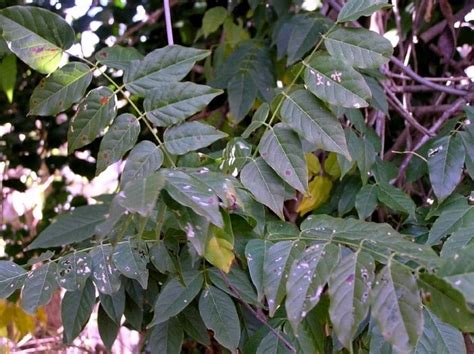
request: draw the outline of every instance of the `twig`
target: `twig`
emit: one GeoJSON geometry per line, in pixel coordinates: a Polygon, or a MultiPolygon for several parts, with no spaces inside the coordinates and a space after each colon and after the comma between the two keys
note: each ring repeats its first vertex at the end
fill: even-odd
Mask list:
{"type": "Polygon", "coordinates": [[[290,342],[286,338],[282,336],[280,332],[267,323],[266,317],[264,318],[248,304],[243,300],[238,290],[232,285],[224,272],[220,271],[222,277],[227,286],[238,300],[255,316],[255,318],[268,328],[291,352],[296,353],[296,350],[290,342]]]}
{"type": "Polygon", "coordinates": [[[170,5],[169,0],[164,0],[164,9],[165,15],[166,29],[167,35],[168,45],[173,45],[174,43],[172,30],[172,26],[170,9],[170,5]]]}
{"type": "Polygon", "coordinates": [[[455,95],[464,96],[468,94],[468,92],[464,90],[461,90],[437,84],[422,77],[413,71],[409,66],[406,66],[397,58],[393,56],[390,59],[392,63],[393,63],[398,67],[406,74],[416,81],[426,86],[431,87],[439,91],[444,92],[455,95]]]}

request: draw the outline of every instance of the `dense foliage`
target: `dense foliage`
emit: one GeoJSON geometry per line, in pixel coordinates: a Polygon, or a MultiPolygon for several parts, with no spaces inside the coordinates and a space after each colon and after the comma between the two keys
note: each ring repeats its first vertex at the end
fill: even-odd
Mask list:
{"type": "MultiPolygon", "coordinates": [[[[67,195],[65,179],[56,179],[43,210],[43,221],[20,228],[4,224],[7,259],[0,261],[0,297],[18,301],[28,314],[47,304],[60,287],[65,290],[61,305],[64,343],[74,342],[99,302],[98,327],[105,347],[111,348],[121,325],[146,334],[141,349],[157,353],[181,353],[183,341],[194,343],[189,352],[211,346],[217,352],[269,353],[366,352],[464,353],[472,345],[469,333],[474,332],[474,211],[473,206],[474,137],[471,81],[427,80],[407,66],[414,43],[404,47],[407,30],[402,27],[399,9],[382,0],[350,0],[342,6],[336,1],[325,2],[320,12],[302,10],[300,1],[281,0],[204,8],[198,15],[203,26],[193,34],[193,17],[184,17],[180,32],[182,45],[158,46],[149,39],[144,45],[130,41],[100,49],[90,58],[69,51],[79,36],[61,16],[37,6],[11,6],[0,10],[1,85],[9,101],[1,124],[12,124],[2,147],[7,169],[22,167],[53,176],[65,166],[91,179],[124,162],[117,191],[87,199],[67,195]],[[447,102],[439,117],[424,119],[410,105],[430,100],[437,91],[436,103],[447,102]],[[379,33],[367,29],[366,16],[381,21],[383,12],[396,14],[379,33]],[[397,52],[383,33],[392,29],[399,34],[397,52]],[[16,89],[17,66],[22,71],[22,90],[16,89]],[[26,145],[33,144],[32,153],[21,154],[26,145]]],[[[449,42],[463,39],[453,27],[454,15],[450,4],[440,0],[449,42]]],[[[442,50],[447,71],[453,60],[461,73],[467,67],[459,52],[446,53],[448,44],[442,50]]],[[[19,178],[6,178],[5,187],[22,190],[26,183],[19,178]]],[[[180,11],[175,10],[174,22],[180,21],[180,11]]]]}

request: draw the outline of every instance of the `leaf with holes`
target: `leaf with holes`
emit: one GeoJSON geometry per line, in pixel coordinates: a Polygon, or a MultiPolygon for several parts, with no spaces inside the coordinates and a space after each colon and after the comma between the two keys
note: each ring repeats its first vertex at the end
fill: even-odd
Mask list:
{"type": "Polygon", "coordinates": [[[23,6],[11,6],[0,11],[0,31],[10,50],[14,53],[23,61],[34,69],[44,74],[52,73],[57,69],[63,56],[64,50],[68,49],[73,43],[75,38],[75,34],[72,28],[63,18],[52,12],[39,7],[23,6]]]}
{"type": "Polygon", "coordinates": [[[147,177],[159,169],[163,161],[163,154],[160,148],[153,143],[147,140],[145,140],[140,142],[133,148],[128,156],[121,176],[120,185],[122,190],[128,182],[138,179],[147,177]]]}
{"type": "Polygon", "coordinates": [[[172,278],[163,286],[154,306],[154,317],[149,326],[151,327],[157,324],[162,323],[177,315],[185,308],[186,308],[197,295],[201,289],[204,280],[201,272],[193,272],[183,273],[184,284],[176,277],[172,278]]]}
{"type": "Polygon", "coordinates": [[[101,64],[119,70],[125,70],[130,66],[131,61],[143,59],[143,55],[136,50],[135,48],[131,47],[124,47],[117,45],[113,46],[104,48],[97,52],[95,56],[96,60],[101,64]]]}
{"type": "Polygon", "coordinates": [[[240,178],[242,183],[254,196],[257,201],[265,205],[269,208],[282,219],[284,219],[283,212],[283,205],[286,195],[284,182],[262,158],[258,158],[249,162],[241,171],[240,178]]]}
{"type": "Polygon", "coordinates": [[[119,271],[125,276],[132,279],[135,279],[139,282],[143,289],[147,289],[149,272],[148,273],[147,265],[149,262],[148,250],[146,244],[140,241],[127,240],[127,241],[119,243],[115,248],[112,255],[113,262],[119,271]]]}
{"type": "Polygon", "coordinates": [[[79,290],[82,290],[86,283],[87,279],[91,276],[92,270],[92,262],[88,253],[80,251],[79,252],[75,252],[60,259],[57,266],[57,279],[60,286],[65,289],[72,292],[79,290]]]}
{"type": "Polygon", "coordinates": [[[387,0],[349,0],[343,7],[338,15],[337,22],[345,22],[358,20],[357,19],[362,16],[369,16],[373,13],[381,9],[391,7],[387,0]]]}
{"type": "Polygon", "coordinates": [[[127,151],[134,147],[140,132],[140,125],[136,117],[131,114],[122,114],[116,118],[104,136],[101,142],[98,154],[96,175],[97,175],[104,171],[107,167],[120,160],[127,151]]]}
{"type": "Polygon", "coordinates": [[[362,321],[366,318],[369,310],[369,296],[375,276],[375,261],[368,253],[358,250],[357,252],[349,254],[343,257],[332,273],[329,279],[329,292],[330,300],[329,314],[338,340],[349,350],[352,348],[352,342],[362,321]]]}
{"type": "Polygon", "coordinates": [[[99,224],[105,220],[105,216],[108,212],[108,205],[101,204],[89,205],[80,207],[67,214],[59,215],[56,221],[50,225],[40,233],[28,247],[29,250],[33,249],[55,247],[67,245],[72,243],[76,243],[87,239],[93,236],[95,232],[95,226],[99,224]]]}
{"type": "Polygon", "coordinates": [[[222,291],[212,286],[208,286],[202,293],[199,300],[199,311],[206,327],[214,332],[214,338],[222,345],[233,352],[235,352],[239,344],[241,332],[240,331],[240,321],[234,304],[230,297],[222,291]]]}
{"type": "Polygon", "coordinates": [[[166,129],[164,136],[164,143],[166,148],[171,154],[180,155],[206,147],[218,140],[228,136],[227,134],[218,130],[212,126],[195,121],[191,121],[166,129]]]}
{"type": "Polygon", "coordinates": [[[185,47],[178,45],[171,45],[166,47],[154,50],[150,53],[142,60],[133,60],[125,71],[124,76],[124,80],[127,90],[136,95],[145,96],[149,90],[153,89],[158,82],[175,82],[179,81],[187,75],[197,61],[201,60],[207,57],[211,53],[206,50],[185,47]]]}
{"type": "Polygon", "coordinates": [[[293,263],[304,249],[304,245],[302,242],[292,241],[281,241],[271,246],[266,253],[264,260],[263,271],[263,281],[264,293],[268,303],[269,313],[272,318],[286,294],[286,287],[287,279],[290,273],[290,269],[293,263]]]}
{"type": "Polygon", "coordinates": [[[280,112],[283,121],[309,142],[314,144],[328,151],[332,151],[343,155],[350,160],[351,158],[348,150],[344,132],[340,123],[334,115],[322,105],[324,104],[306,90],[301,89],[295,91],[290,94],[285,96],[280,112]]]}
{"type": "Polygon", "coordinates": [[[78,109],[69,126],[68,135],[68,152],[71,153],[75,150],[88,144],[95,140],[106,126],[107,127],[114,118],[117,110],[115,96],[112,90],[103,86],[90,91],[84,100],[79,106],[78,109]]]}
{"type": "Polygon", "coordinates": [[[112,261],[112,251],[113,249],[111,245],[99,244],[90,251],[90,255],[92,260],[92,279],[101,293],[111,295],[118,291],[121,285],[120,275],[112,261]]]}
{"type": "Polygon", "coordinates": [[[406,351],[412,350],[415,346],[423,330],[423,320],[422,305],[416,280],[412,273],[403,265],[391,259],[388,264],[378,275],[370,297],[371,299],[371,314],[374,318],[383,335],[384,339],[390,343],[399,350],[406,351]]]}
{"type": "Polygon", "coordinates": [[[203,216],[215,225],[222,228],[224,225],[222,217],[219,210],[219,202],[215,193],[197,178],[178,170],[161,170],[166,179],[165,189],[170,195],[174,199],[179,203],[190,208],[199,215],[203,216]]]}
{"type": "Polygon", "coordinates": [[[287,297],[285,303],[288,318],[296,334],[298,330],[300,324],[311,310],[316,306],[319,301],[324,288],[329,279],[331,273],[339,260],[339,247],[330,243],[325,244],[316,244],[312,245],[299,255],[297,255],[289,271],[286,286],[286,291],[287,297]]]}
{"type": "Polygon", "coordinates": [[[57,265],[53,262],[49,262],[35,269],[29,274],[25,280],[21,296],[21,305],[25,311],[33,315],[39,307],[47,304],[50,300],[54,293],[59,288],[56,279],[56,271],[57,265]]]}
{"type": "Polygon", "coordinates": [[[330,32],[325,38],[324,42],[327,50],[334,57],[339,59],[352,66],[365,69],[372,68],[376,69],[388,62],[393,52],[393,48],[390,42],[382,36],[374,32],[361,28],[339,28],[334,31],[330,32]]]}
{"type": "Polygon", "coordinates": [[[27,276],[27,272],[21,267],[12,262],[3,260],[0,263],[0,299],[8,298],[12,294],[23,285],[24,281],[27,276]]]}
{"type": "Polygon", "coordinates": [[[308,189],[307,175],[308,176],[306,163],[301,142],[298,136],[285,124],[279,123],[265,133],[261,139],[259,147],[261,156],[266,162],[283,180],[296,189],[303,193],[308,189]]]}
{"type": "Polygon", "coordinates": [[[451,194],[459,183],[461,179],[465,157],[465,150],[460,137],[457,135],[453,136],[448,136],[440,138],[433,143],[434,148],[430,149],[428,152],[428,167],[430,180],[435,194],[439,200],[443,200],[451,194]]]}
{"type": "Polygon", "coordinates": [[[82,289],[73,291],[67,291],[64,296],[61,303],[61,317],[64,330],[63,335],[65,343],[72,343],[74,339],[78,336],[88,321],[94,308],[96,298],[95,295],[95,288],[92,281],[88,280],[82,289]]]}
{"type": "Polygon", "coordinates": [[[30,99],[30,108],[29,115],[48,116],[57,114],[66,110],[75,103],[82,99],[92,79],[92,73],[89,67],[83,63],[71,62],[56,71],[49,76],[41,80],[40,84],[34,89],[30,99]]]}
{"type": "Polygon", "coordinates": [[[371,98],[371,91],[364,79],[363,76],[345,62],[325,54],[321,54],[311,59],[310,63],[303,63],[306,67],[304,76],[304,80],[310,91],[319,98],[333,105],[341,106],[347,108],[359,108],[368,106],[367,100],[371,98]]]}
{"type": "Polygon", "coordinates": [[[180,123],[190,116],[203,110],[213,98],[223,93],[223,91],[218,89],[214,89],[208,86],[195,84],[191,82],[160,82],[155,85],[152,91],[146,93],[144,103],[144,108],[148,119],[155,125],[161,127],[165,127],[180,123]]]}

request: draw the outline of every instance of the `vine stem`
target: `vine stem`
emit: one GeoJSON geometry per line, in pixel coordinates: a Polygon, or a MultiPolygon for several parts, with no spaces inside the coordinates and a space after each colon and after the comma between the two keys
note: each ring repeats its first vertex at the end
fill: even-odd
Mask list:
{"type": "MultiPolygon", "coordinates": [[[[176,166],[168,151],[166,149],[163,142],[156,133],[154,128],[151,124],[146,118],[146,114],[142,112],[134,102],[127,95],[124,90],[125,85],[120,85],[107,74],[101,70],[100,71],[101,73],[111,84],[115,86],[115,91],[120,92],[126,100],[133,108],[139,116],[137,118],[138,120],[143,119],[143,121],[154,137],[163,151],[173,168],[176,168],[176,166]]],[[[68,54],[77,58],[98,69],[97,62],[95,64],[87,59],[73,55],[68,53],[68,54]]]]}
{"type": "MultiPolygon", "coordinates": [[[[295,75],[295,76],[288,86],[282,91],[282,96],[287,96],[291,89],[295,84],[303,72],[307,65],[304,59],[301,66],[295,75]]],[[[334,23],[326,33],[322,34],[318,42],[312,51],[306,59],[310,62],[313,56],[320,47],[324,41],[324,37],[328,35],[336,27],[337,23],[334,23]]],[[[270,118],[269,123],[265,124],[266,120],[265,119],[264,125],[266,126],[265,133],[268,129],[272,129],[272,124],[276,117],[279,111],[284,100],[283,97],[278,103],[270,118]]],[[[258,144],[252,156],[254,160],[259,150],[259,146],[258,144]]]]}
{"type": "Polygon", "coordinates": [[[173,45],[174,43],[172,29],[171,15],[170,6],[169,0],[164,0],[164,7],[165,17],[166,29],[167,35],[168,45],[173,45]]]}

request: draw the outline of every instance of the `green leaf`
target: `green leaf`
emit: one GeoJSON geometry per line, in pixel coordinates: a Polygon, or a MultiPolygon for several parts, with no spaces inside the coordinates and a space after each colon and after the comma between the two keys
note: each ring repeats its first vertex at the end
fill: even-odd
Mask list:
{"type": "Polygon", "coordinates": [[[0,87],[5,93],[7,97],[9,103],[13,103],[13,97],[16,81],[17,72],[16,57],[13,55],[6,55],[0,63],[0,71],[2,74],[0,77],[0,87]]]}
{"type": "Polygon", "coordinates": [[[219,167],[224,174],[237,174],[244,166],[250,158],[251,152],[251,147],[249,143],[244,140],[240,138],[235,138],[228,141],[227,145],[222,154],[223,161],[219,167]]]}
{"type": "Polygon", "coordinates": [[[465,157],[465,150],[460,137],[456,135],[443,137],[433,143],[433,148],[428,151],[428,167],[430,180],[435,194],[439,200],[443,200],[451,194],[459,183],[461,179],[465,157]]]}
{"type": "Polygon", "coordinates": [[[245,254],[247,261],[249,273],[252,281],[257,291],[257,299],[260,303],[263,299],[264,294],[263,283],[263,267],[268,249],[272,244],[266,240],[254,239],[248,242],[245,248],[245,254]]]}
{"type": "Polygon", "coordinates": [[[470,245],[463,248],[439,268],[437,275],[443,277],[443,279],[450,283],[452,287],[460,291],[468,302],[474,304],[474,260],[473,255],[474,249],[474,245],[470,245]]]}
{"type": "Polygon", "coordinates": [[[107,349],[111,349],[117,337],[120,326],[110,319],[102,307],[103,306],[99,306],[97,322],[98,326],[99,333],[103,343],[107,349]]]}
{"type": "Polygon", "coordinates": [[[143,55],[136,50],[135,48],[131,47],[124,47],[116,45],[112,47],[107,47],[102,49],[96,53],[95,57],[98,62],[103,65],[119,70],[127,70],[132,60],[143,59],[143,55]]]}
{"type": "Polygon", "coordinates": [[[121,284],[120,275],[112,261],[112,254],[113,248],[109,245],[99,244],[90,251],[90,255],[92,260],[92,279],[101,293],[111,295],[117,292],[120,288],[121,284]]]}
{"type": "Polygon", "coordinates": [[[319,301],[322,293],[331,273],[339,260],[339,247],[330,243],[325,244],[315,244],[306,249],[303,253],[297,255],[288,274],[288,279],[286,285],[286,292],[287,296],[285,304],[288,318],[296,335],[300,323],[317,304],[319,301]]]}
{"type": "Polygon", "coordinates": [[[121,319],[124,313],[126,297],[125,292],[125,287],[121,286],[119,290],[112,295],[102,294],[104,293],[99,293],[100,302],[101,306],[111,320],[112,320],[118,325],[120,325],[121,319]]]}
{"type": "Polygon", "coordinates": [[[68,135],[68,152],[71,153],[75,150],[88,144],[95,140],[100,134],[110,123],[115,117],[117,109],[115,96],[112,90],[107,87],[102,86],[94,89],[89,92],[86,97],[81,103],[69,126],[68,135]]]}
{"type": "Polygon", "coordinates": [[[113,252],[112,259],[118,270],[125,276],[132,279],[136,279],[139,282],[143,289],[147,289],[149,272],[148,273],[147,265],[149,261],[148,251],[145,243],[138,241],[128,240],[118,244],[113,252]]]}
{"type": "Polygon", "coordinates": [[[218,88],[227,88],[228,92],[230,110],[232,117],[236,123],[240,122],[247,114],[251,108],[257,96],[266,102],[270,102],[273,96],[273,88],[275,85],[275,80],[273,70],[273,65],[269,51],[266,46],[262,46],[261,42],[253,40],[249,40],[244,42],[238,46],[225,62],[218,67],[211,85],[218,88]]]}
{"type": "Polygon", "coordinates": [[[135,116],[126,113],[117,117],[104,136],[101,142],[98,154],[96,175],[99,174],[112,164],[119,161],[127,151],[134,147],[140,132],[140,124],[135,116]]]}
{"type": "Polygon", "coordinates": [[[170,318],[169,320],[161,323],[154,327],[150,330],[148,342],[149,350],[154,353],[180,354],[183,342],[184,336],[183,328],[177,318],[170,318]]]}
{"type": "Polygon", "coordinates": [[[415,215],[416,206],[412,199],[409,196],[399,189],[387,183],[382,182],[382,183],[377,184],[376,188],[377,192],[377,198],[380,202],[384,204],[393,210],[405,213],[411,216],[415,215]]]}
{"type": "Polygon", "coordinates": [[[154,306],[154,317],[149,327],[162,323],[177,315],[185,308],[186,308],[197,295],[201,289],[204,280],[201,272],[189,272],[187,273],[183,273],[184,284],[183,285],[177,277],[173,277],[163,286],[154,306]]]}
{"type": "Polygon", "coordinates": [[[270,317],[273,317],[286,294],[286,287],[287,279],[290,273],[290,269],[293,263],[304,249],[304,243],[295,241],[281,241],[269,247],[264,259],[263,278],[264,293],[267,299],[270,317]]]}
{"type": "Polygon", "coordinates": [[[244,71],[233,76],[229,82],[227,87],[229,104],[230,110],[236,123],[239,123],[247,114],[253,106],[258,89],[254,82],[250,72],[244,71]]]}
{"type": "Polygon", "coordinates": [[[261,307],[257,299],[257,295],[253,286],[248,277],[246,272],[234,266],[230,270],[227,274],[223,275],[219,269],[211,268],[208,272],[209,278],[214,285],[231,296],[242,299],[245,302],[254,306],[261,307]],[[238,296],[234,293],[237,292],[238,296]]]}
{"type": "Polygon", "coordinates": [[[177,170],[162,170],[162,172],[166,178],[166,183],[165,188],[172,198],[181,204],[190,208],[196,213],[202,216],[215,225],[222,228],[224,225],[222,217],[219,210],[219,204],[217,196],[214,192],[198,179],[184,172],[177,170]]]}
{"type": "Polygon", "coordinates": [[[279,123],[265,133],[261,139],[259,144],[260,154],[267,163],[283,180],[296,189],[303,193],[307,192],[308,186],[307,178],[308,173],[302,145],[300,139],[292,130],[282,123],[279,123]]]}
{"type": "Polygon", "coordinates": [[[388,102],[383,88],[377,80],[369,76],[364,75],[364,78],[369,87],[371,91],[372,97],[371,103],[372,107],[373,107],[388,116],[388,102]]]}
{"type": "Polygon", "coordinates": [[[380,251],[387,255],[391,252],[395,252],[399,256],[416,261],[420,264],[428,267],[432,267],[440,263],[440,259],[429,245],[416,244],[406,239],[389,225],[384,223],[375,223],[354,219],[335,218],[327,215],[310,215],[301,225],[301,239],[339,242],[343,245],[359,248],[362,241],[364,241],[364,249],[374,257],[377,261],[385,263],[386,257],[380,258],[380,251]]]}
{"type": "Polygon", "coordinates": [[[54,292],[59,288],[56,279],[56,270],[57,266],[56,263],[49,262],[32,271],[25,280],[21,296],[21,305],[25,311],[33,315],[39,307],[47,304],[50,300],[54,292]]]}
{"type": "Polygon", "coordinates": [[[377,276],[375,284],[371,293],[371,313],[380,329],[385,340],[401,351],[408,351],[414,349],[423,329],[423,320],[422,305],[416,280],[412,273],[404,266],[396,262],[391,259],[388,264],[377,276]]]}
{"type": "Polygon", "coordinates": [[[200,315],[198,310],[194,306],[190,306],[184,311],[178,315],[178,317],[185,331],[191,338],[207,347],[210,346],[210,342],[209,335],[208,331],[200,315]]]}
{"type": "Polygon", "coordinates": [[[1,260],[0,263],[0,299],[8,298],[12,294],[23,285],[25,278],[26,280],[27,272],[23,268],[10,261],[1,260]]]}
{"type": "Polygon", "coordinates": [[[195,84],[191,82],[160,82],[153,86],[153,91],[145,93],[144,108],[148,119],[156,126],[165,127],[183,122],[187,118],[194,114],[203,110],[213,98],[223,93],[223,91],[218,89],[214,89],[208,86],[195,84]]]}
{"type": "Polygon", "coordinates": [[[149,250],[150,258],[152,263],[160,273],[170,273],[174,271],[174,264],[170,254],[163,240],[157,240],[149,250]]]}
{"type": "Polygon", "coordinates": [[[474,179],[474,127],[471,122],[471,125],[465,126],[465,130],[458,133],[464,145],[465,151],[465,162],[466,168],[471,178],[474,179]]]}
{"type": "Polygon", "coordinates": [[[262,103],[254,114],[252,118],[252,122],[250,123],[242,134],[242,138],[246,139],[256,130],[263,125],[267,118],[268,118],[270,111],[270,107],[268,103],[262,103]]]}
{"type": "Polygon", "coordinates": [[[377,206],[377,186],[373,184],[367,184],[360,189],[356,196],[355,205],[357,211],[360,219],[365,219],[371,216],[377,206]]]}
{"type": "Polygon", "coordinates": [[[367,183],[369,177],[369,173],[376,160],[376,154],[375,149],[372,143],[366,138],[360,138],[355,134],[353,130],[346,130],[349,149],[352,153],[352,156],[356,161],[358,169],[359,169],[361,178],[364,185],[367,183]]]}
{"type": "Polygon", "coordinates": [[[95,232],[95,226],[103,222],[108,211],[108,205],[102,204],[97,205],[89,205],[80,207],[67,214],[59,215],[56,221],[50,225],[40,233],[28,247],[27,250],[62,246],[82,241],[92,237],[95,232]]]}
{"type": "Polygon", "coordinates": [[[212,286],[208,286],[202,293],[199,300],[199,311],[204,322],[208,329],[212,330],[214,334],[214,337],[221,345],[235,353],[239,344],[241,332],[240,321],[234,304],[230,297],[220,290],[212,286]]]}
{"type": "Polygon", "coordinates": [[[93,77],[91,69],[85,64],[77,62],[71,62],[56,71],[49,76],[41,80],[40,84],[34,89],[30,99],[30,108],[29,115],[48,116],[55,115],[66,110],[75,103],[82,99],[93,77]]]}
{"type": "Polygon", "coordinates": [[[273,333],[269,332],[263,339],[260,343],[257,349],[256,354],[287,354],[292,353],[278,337],[273,333]]]}
{"type": "Polygon", "coordinates": [[[125,185],[124,189],[120,194],[119,204],[123,206],[127,210],[133,213],[137,213],[143,216],[148,216],[155,206],[159,195],[165,184],[165,179],[162,174],[155,173],[143,178],[131,181],[125,185]]]}
{"type": "Polygon", "coordinates": [[[472,217],[466,221],[466,225],[460,227],[450,235],[450,236],[444,243],[441,252],[441,256],[444,258],[452,257],[459,252],[466,246],[471,242],[474,237],[474,212],[469,213],[472,217]]]}
{"type": "Polygon", "coordinates": [[[88,321],[94,308],[96,298],[95,295],[95,287],[91,281],[87,281],[85,285],[82,289],[73,291],[67,291],[64,296],[61,303],[61,316],[64,329],[63,335],[65,343],[70,344],[80,333],[88,321]]]}
{"type": "Polygon", "coordinates": [[[218,140],[228,136],[227,134],[218,130],[212,126],[195,121],[191,121],[167,128],[164,134],[164,141],[166,149],[172,154],[179,155],[183,155],[189,152],[197,150],[206,147],[218,140]]]}
{"type": "Polygon", "coordinates": [[[343,61],[332,57],[326,54],[321,54],[311,59],[309,63],[303,62],[306,67],[304,80],[310,91],[319,98],[331,104],[348,108],[359,108],[368,106],[367,100],[371,98],[371,92],[364,79],[363,76],[343,61]]]}
{"type": "Polygon", "coordinates": [[[369,310],[369,296],[375,276],[375,260],[367,253],[359,250],[342,258],[337,266],[331,274],[329,281],[329,286],[330,304],[329,313],[334,330],[339,341],[350,351],[352,347],[352,342],[362,321],[366,318],[369,310]]]}
{"type": "Polygon", "coordinates": [[[241,170],[240,178],[242,183],[253,195],[257,201],[267,206],[282,219],[284,219],[283,212],[283,204],[286,196],[284,182],[262,158],[257,158],[256,160],[252,160],[241,170]]]}
{"type": "Polygon", "coordinates": [[[88,253],[80,251],[78,252],[74,252],[60,259],[57,266],[57,281],[61,287],[71,292],[82,290],[86,283],[92,272],[92,262],[88,253]]]}
{"type": "Polygon", "coordinates": [[[365,69],[372,68],[376,69],[388,62],[393,52],[393,48],[390,42],[382,36],[374,32],[361,28],[338,28],[327,35],[324,42],[327,49],[331,56],[343,61],[348,64],[358,68],[363,68],[365,69]]]}
{"type": "Polygon", "coordinates": [[[212,33],[216,31],[224,22],[228,14],[225,8],[221,6],[217,6],[209,9],[205,13],[203,17],[202,24],[202,29],[205,37],[207,37],[212,33]]]}
{"type": "Polygon", "coordinates": [[[426,244],[433,245],[439,242],[442,238],[451,233],[454,232],[461,227],[465,225],[469,225],[474,219],[474,208],[468,204],[466,200],[463,198],[460,200],[450,204],[443,208],[440,215],[433,224],[426,244]]]}
{"type": "Polygon", "coordinates": [[[145,140],[138,143],[132,150],[128,156],[121,176],[120,187],[123,189],[128,182],[138,179],[144,178],[150,175],[161,167],[163,160],[163,154],[159,147],[149,141],[145,140]]]}
{"type": "Polygon", "coordinates": [[[430,311],[425,309],[423,312],[424,316],[424,329],[415,349],[415,354],[429,354],[433,353],[444,354],[466,354],[466,348],[463,336],[460,331],[448,324],[444,323],[430,311]]]}
{"type": "Polygon", "coordinates": [[[275,30],[273,36],[277,46],[278,59],[284,58],[282,57],[287,53],[287,65],[291,65],[299,60],[320,40],[321,34],[327,32],[332,22],[327,18],[313,12],[309,12],[305,13],[300,13],[291,17],[280,25],[275,27],[275,30]]]}
{"type": "Polygon", "coordinates": [[[464,332],[474,332],[474,314],[468,309],[463,295],[446,281],[433,274],[424,273],[419,275],[418,280],[418,284],[422,291],[423,304],[438,317],[442,321],[450,324],[464,332]]]}
{"type": "Polygon", "coordinates": [[[23,61],[34,69],[44,74],[52,73],[56,70],[62,58],[64,50],[69,48],[73,44],[75,35],[73,29],[58,15],[39,7],[21,6],[13,6],[3,9],[0,13],[0,31],[4,40],[8,43],[9,49],[13,52],[23,61]]]}
{"type": "Polygon", "coordinates": [[[319,100],[306,90],[301,89],[293,92],[289,95],[286,94],[280,112],[283,121],[308,141],[313,144],[328,151],[332,151],[344,155],[350,160],[351,157],[348,151],[345,135],[340,123],[337,119],[331,112],[327,110],[319,100]]]}
{"type": "Polygon", "coordinates": [[[143,60],[133,60],[125,71],[124,76],[124,80],[127,90],[134,94],[142,96],[146,96],[147,91],[153,89],[158,82],[175,82],[179,81],[187,75],[197,61],[204,59],[210,54],[210,51],[185,47],[178,45],[172,45],[157,49],[146,55],[143,60]]]}
{"type": "Polygon", "coordinates": [[[387,0],[349,0],[343,7],[338,15],[337,22],[345,22],[358,20],[357,19],[362,16],[369,16],[373,13],[381,9],[391,7],[391,5],[387,3],[387,0]]]}

